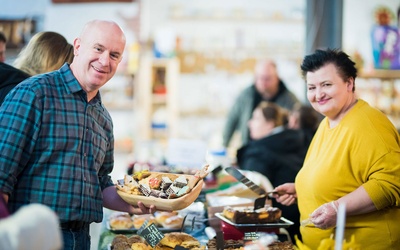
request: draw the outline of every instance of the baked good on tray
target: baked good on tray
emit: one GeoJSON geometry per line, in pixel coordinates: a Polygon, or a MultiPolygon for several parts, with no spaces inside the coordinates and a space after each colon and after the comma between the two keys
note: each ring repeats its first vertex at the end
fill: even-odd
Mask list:
{"type": "Polygon", "coordinates": [[[275,242],[269,245],[268,244],[268,249],[271,250],[293,250],[295,249],[293,244],[292,243],[288,241],[283,241],[285,242],[275,242]]]}
{"type": "Polygon", "coordinates": [[[133,221],[131,217],[128,213],[120,212],[119,212],[112,214],[109,218],[109,223],[111,228],[114,229],[128,229],[132,227],[133,225],[133,221]]]}
{"type": "MultiPolygon", "coordinates": [[[[224,250],[243,250],[244,248],[244,242],[243,240],[239,240],[227,239],[229,240],[224,240],[224,250]]],[[[217,250],[217,245],[216,238],[212,238],[214,239],[210,239],[207,243],[207,250],[217,250]]]]}
{"type": "Polygon", "coordinates": [[[137,235],[133,235],[129,237],[125,236],[127,235],[117,234],[114,238],[111,244],[111,250],[126,250],[130,249],[141,250],[149,250],[153,249],[141,236],[137,235]]]}
{"type": "Polygon", "coordinates": [[[173,233],[168,233],[164,234],[164,238],[156,245],[154,249],[159,250],[166,250],[173,249],[177,246],[181,246],[185,248],[193,250],[196,249],[196,250],[201,249],[205,249],[205,247],[201,245],[199,241],[195,238],[189,234],[182,232],[171,232],[173,233]]]}
{"type": "Polygon", "coordinates": [[[279,221],[281,217],[282,212],[279,208],[266,205],[265,207],[255,210],[251,207],[233,207],[229,206],[225,207],[222,213],[223,216],[231,221],[236,224],[259,224],[274,223],[279,221]]]}

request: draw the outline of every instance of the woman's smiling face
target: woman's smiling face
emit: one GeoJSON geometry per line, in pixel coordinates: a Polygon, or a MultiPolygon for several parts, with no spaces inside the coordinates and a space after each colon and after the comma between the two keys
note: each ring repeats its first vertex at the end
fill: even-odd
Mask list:
{"type": "Polygon", "coordinates": [[[337,71],[335,65],[330,63],[323,66],[319,69],[313,72],[308,72],[306,76],[307,88],[307,98],[315,110],[324,115],[330,120],[335,120],[341,118],[343,114],[347,111],[348,106],[352,101],[354,97],[353,88],[354,80],[344,81],[337,71]]]}

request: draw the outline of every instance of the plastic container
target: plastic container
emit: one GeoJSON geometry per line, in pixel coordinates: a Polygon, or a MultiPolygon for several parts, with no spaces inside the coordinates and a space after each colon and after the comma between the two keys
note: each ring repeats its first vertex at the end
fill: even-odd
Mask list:
{"type": "Polygon", "coordinates": [[[210,150],[208,151],[206,159],[208,164],[210,164],[210,169],[212,170],[218,167],[220,167],[224,168],[230,166],[230,161],[227,152],[225,148],[221,148],[223,149],[216,149],[210,150]]]}

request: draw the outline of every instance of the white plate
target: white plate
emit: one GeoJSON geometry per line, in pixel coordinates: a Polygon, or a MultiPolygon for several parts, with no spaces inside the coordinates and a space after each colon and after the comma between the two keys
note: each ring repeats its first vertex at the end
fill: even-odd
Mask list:
{"type": "Polygon", "coordinates": [[[279,221],[274,223],[256,224],[237,224],[228,219],[220,213],[215,213],[215,216],[227,223],[236,227],[253,227],[272,228],[286,228],[294,224],[293,222],[283,217],[281,217],[279,221]]]}

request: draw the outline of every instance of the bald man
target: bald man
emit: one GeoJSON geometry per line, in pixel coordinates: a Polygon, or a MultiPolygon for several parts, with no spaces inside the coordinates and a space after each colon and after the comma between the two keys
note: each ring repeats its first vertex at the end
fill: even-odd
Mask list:
{"type": "Polygon", "coordinates": [[[80,36],[74,40],[74,58],[71,64],[66,63],[58,70],[45,74],[32,77],[18,85],[8,94],[0,108],[0,151],[0,193],[8,203],[8,207],[12,213],[29,203],[42,203],[56,212],[60,220],[64,246],[63,249],[90,249],[89,225],[93,222],[101,222],[103,218],[103,207],[135,214],[150,213],[156,212],[154,206],[147,208],[140,201],[135,207],[123,201],[117,193],[110,176],[114,163],[114,143],[113,126],[111,116],[102,104],[99,89],[113,77],[122,58],[126,42],[124,31],[113,21],[95,20],[86,24],[80,36]]]}
{"type": "Polygon", "coordinates": [[[228,148],[232,137],[236,131],[239,131],[241,136],[241,144],[244,145],[250,140],[249,130],[247,124],[251,117],[253,111],[262,100],[273,102],[284,108],[291,110],[295,104],[300,102],[298,99],[293,93],[288,90],[282,80],[279,78],[276,65],[272,60],[261,60],[256,63],[254,71],[255,79],[254,83],[242,91],[237,98],[228,114],[223,133],[223,145],[228,148]]]}

